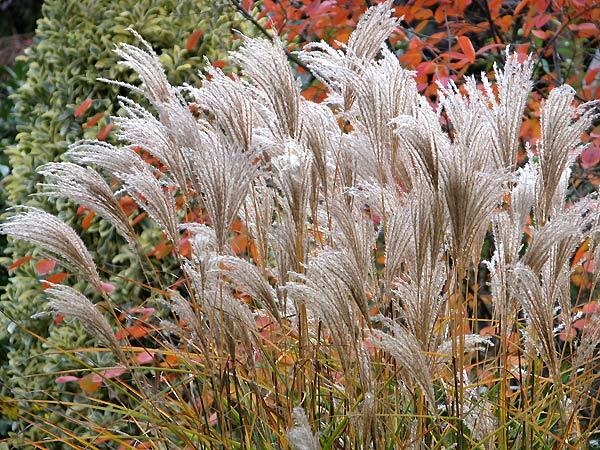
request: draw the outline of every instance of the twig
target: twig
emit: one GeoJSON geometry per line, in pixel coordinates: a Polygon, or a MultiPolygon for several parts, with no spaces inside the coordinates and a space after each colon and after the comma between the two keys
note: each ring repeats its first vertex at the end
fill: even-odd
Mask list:
{"type": "MultiPolygon", "coordinates": [[[[270,41],[273,41],[273,36],[257,21],[255,17],[243,8],[241,4],[238,0],[230,0],[231,5],[247,20],[253,24],[259,31],[262,34],[270,41]]],[[[306,65],[301,61],[286,48],[284,46],[284,50],[289,60],[293,62],[300,67],[314,75],[313,71],[306,65]]]]}
{"type": "MultiPolygon", "coordinates": [[[[495,43],[500,43],[505,44],[505,41],[499,30],[497,28],[492,17],[487,0],[483,0],[480,4],[478,1],[480,7],[484,13],[489,24],[493,39],[495,43]]],[[[504,58],[502,53],[499,48],[495,48],[496,52],[497,52],[500,59],[504,64],[504,58]]]]}
{"type": "Polygon", "coordinates": [[[580,11],[565,22],[561,24],[561,25],[555,33],[546,43],[542,49],[539,53],[538,57],[531,73],[535,73],[535,71],[539,66],[544,55],[550,46],[554,44],[564,29],[570,24],[577,18],[586,13],[595,9],[600,8],[600,4],[595,4],[585,9],[580,11]]]}

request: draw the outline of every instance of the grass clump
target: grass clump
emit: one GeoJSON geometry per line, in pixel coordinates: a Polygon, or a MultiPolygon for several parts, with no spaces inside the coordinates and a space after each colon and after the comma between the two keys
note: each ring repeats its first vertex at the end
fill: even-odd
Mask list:
{"type": "MultiPolygon", "coordinates": [[[[565,85],[553,90],[541,108],[541,139],[534,148],[520,148],[518,136],[531,83],[532,62],[507,51],[506,66],[493,79],[441,87],[440,104],[432,105],[418,93],[413,73],[403,69],[383,43],[398,25],[388,1],[367,11],[347,45],[337,50],[322,42],[305,48],[298,56],[330,90],[322,105],[304,99],[281,42],[247,38],[232,58],[242,68],[240,78],[209,68],[200,88],[170,85],[152,48],[140,38],[141,46],[120,45],[116,53],[139,75],[139,85],[114,82],[147,99],[148,108],[127,97],[120,97],[121,115],[114,118],[122,146],[87,140],[74,144],[66,154],[68,161],[44,166],[45,192],[82,204],[107,220],[139,259],[145,278],[128,281],[144,290],[144,301],[137,305],[115,303],[105,268],[96,265],[78,236],[47,213],[32,209],[20,210],[0,227],[3,233],[31,242],[88,284],[83,290],[53,284],[48,291],[49,308],[67,317],[74,317],[103,347],[62,351],[80,362],[82,369],[57,375],[67,390],[76,381],[99,416],[64,418],[87,424],[87,434],[72,435],[49,421],[31,423],[65,446],[98,448],[118,444],[125,448],[486,448],[586,448],[598,426],[597,402],[599,321],[597,312],[585,313],[570,294],[570,276],[575,267],[598,256],[598,199],[591,195],[569,205],[565,201],[571,164],[584,147],[579,138],[595,119],[594,105],[573,106],[574,90],[565,85]],[[128,195],[162,231],[162,238],[180,263],[176,274],[155,271],[118,199],[128,195]],[[120,413],[121,433],[100,418],[108,410],[120,413]],[[481,294],[491,297],[491,316],[480,324],[481,294]],[[573,259],[582,242],[589,242],[588,257],[573,259]],[[487,235],[493,246],[482,258],[482,248],[487,235]],[[99,389],[110,392],[109,402],[95,396],[99,389]],[[94,364],[91,355],[103,354],[105,365],[94,364]],[[585,327],[574,325],[586,313],[585,327]],[[479,283],[480,266],[488,281],[479,283]]],[[[591,294],[598,277],[592,272],[591,294]]],[[[40,402],[53,409],[52,400],[40,402]]]]}

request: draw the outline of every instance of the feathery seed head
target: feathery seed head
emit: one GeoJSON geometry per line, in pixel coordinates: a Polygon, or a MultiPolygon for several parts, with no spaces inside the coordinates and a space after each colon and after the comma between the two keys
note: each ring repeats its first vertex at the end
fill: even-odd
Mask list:
{"type": "Polygon", "coordinates": [[[28,242],[37,246],[50,257],[60,262],[75,273],[81,274],[99,292],[103,287],[95,265],[91,255],[80,238],[72,228],[55,216],[40,209],[28,207],[21,207],[24,211],[12,216],[6,221],[0,225],[0,233],[28,242]]]}

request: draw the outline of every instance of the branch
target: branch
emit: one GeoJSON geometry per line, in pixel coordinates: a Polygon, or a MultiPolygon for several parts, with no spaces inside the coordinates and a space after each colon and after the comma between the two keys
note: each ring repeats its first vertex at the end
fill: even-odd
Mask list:
{"type": "MultiPolygon", "coordinates": [[[[247,20],[253,24],[259,31],[262,34],[270,41],[273,41],[274,37],[257,21],[255,17],[243,8],[239,0],[230,0],[231,5],[247,20]]],[[[311,69],[301,61],[286,48],[284,46],[284,50],[288,59],[294,63],[308,72],[314,75],[311,69]]]]}
{"type": "Polygon", "coordinates": [[[551,38],[546,42],[539,55],[534,65],[532,73],[535,73],[535,71],[539,66],[544,55],[550,46],[555,44],[555,42],[559,37],[563,30],[576,19],[586,13],[595,9],[600,8],[600,5],[595,4],[582,10],[573,16],[569,18],[566,22],[562,23],[561,25],[551,38]]]}

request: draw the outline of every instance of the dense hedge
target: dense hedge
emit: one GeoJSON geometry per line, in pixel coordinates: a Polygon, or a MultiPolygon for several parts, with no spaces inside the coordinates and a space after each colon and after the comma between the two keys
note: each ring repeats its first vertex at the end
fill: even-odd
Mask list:
{"type": "MultiPolygon", "coordinates": [[[[12,172],[4,181],[9,204],[27,204],[55,211],[70,224],[80,227],[83,216],[76,213],[76,206],[60,202],[48,202],[44,197],[32,196],[41,180],[35,169],[42,164],[60,159],[70,143],[85,138],[95,138],[108,124],[117,104],[116,98],[122,88],[97,82],[98,77],[134,81],[128,70],[116,64],[117,58],[111,50],[116,42],[135,42],[127,27],[131,26],[153,45],[173,83],[194,82],[205,55],[212,60],[223,60],[232,41],[232,29],[244,28],[235,12],[212,0],[48,0],[43,6],[43,18],[39,20],[35,44],[26,55],[29,68],[26,81],[16,94],[16,119],[20,124],[15,144],[6,149],[12,172]],[[92,99],[92,105],[80,115],[73,112],[88,99],[92,99]],[[97,124],[89,126],[89,120],[100,112],[107,112],[97,124]],[[201,30],[201,36],[196,43],[189,38],[195,30],[201,30]]],[[[85,334],[71,323],[54,326],[48,317],[31,316],[45,309],[41,279],[53,274],[35,268],[40,258],[31,248],[15,242],[9,242],[3,262],[6,266],[26,255],[34,255],[32,259],[14,269],[0,301],[0,376],[0,397],[23,399],[18,408],[12,403],[0,403],[0,423],[22,433],[24,440],[40,437],[27,428],[27,416],[32,407],[31,399],[73,399],[65,385],[55,383],[56,372],[81,366],[55,351],[61,348],[84,347],[91,344],[85,334]]],[[[114,273],[110,281],[119,286],[119,277],[139,278],[139,270],[127,248],[107,223],[95,218],[82,236],[90,248],[97,249],[96,259],[100,266],[111,267],[114,273]]],[[[71,410],[63,406],[46,412],[47,423],[66,426],[65,417],[92,413],[71,410]]],[[[123,308],[131,301],[144,295],[142,290],[118,290],[114,298],[120,300],[123,308]]],[[[149,249],[156,245],[160,233],[142,222],[144,236],[149,249]]],[[[102,413],[106,417],[98,419],[111,427],[111,413],[102,413]]],[[[100,354],[95,357],[110,365],[110,357],[100,354]]],[[[167,257],[161,260],[168,271],[169,261],[167,257]]]]}

